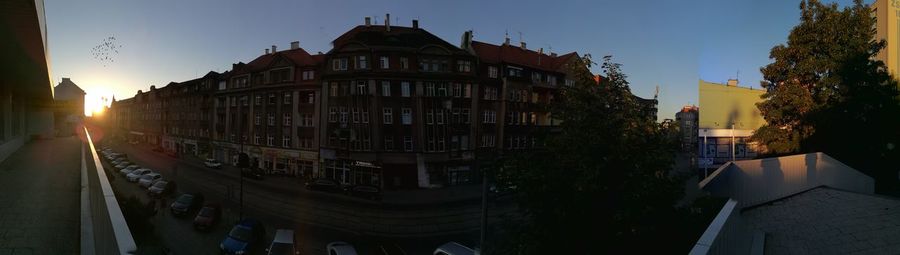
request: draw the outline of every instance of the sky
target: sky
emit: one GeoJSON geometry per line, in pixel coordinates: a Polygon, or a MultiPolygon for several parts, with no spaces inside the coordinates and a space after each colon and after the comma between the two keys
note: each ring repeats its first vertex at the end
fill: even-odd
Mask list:
{"type": "MultiPolygon", "coordinates": [[[[545,52],[590,54],[596,59],[609,54],[621,65],[635,95],[651,99],[659,86],[659,120],[670,118],[684,105],[698,103],[698,79],[724,83],[727,79],[738,78],[741,85],[759,88],[762,77],[759,68],[771,62],[768,57],[770,48],[785,42],[790,29],[799,22],[799,1],[771,0],[699,1],[509,1],[458,0],[454,1],[340,0],[282,1],[208,0],[181,1],[171,0],[149,1],[45,0],[52,77],[56,85],[64,77],[70,78],[87,92],[87,104],[96,103],[100,97],[130,98],[138,91],[199,77],[210,71],[227,72],[233,63],[250,61],[274,44],[280,49],[287,49],[292,40],[311,53],[327,52],[333,39],[355,26],[363,24],[365,16],[371,16],[381,25],[386,13],[390,13],[392,25],[411,26],[411,19],[419,19],[421,27],[457,46],[464,31],[474,30],[474,40],[501,44],[507,31],[514,45],[524,40],[530,49],[544,48],[545,52]],[[107,51],[111,59],[96,59],[93,49],[113,36],[119,53],[107,51]]],[[[848,4],[851,0],[839,0],[839,4],[848,4]]]]}

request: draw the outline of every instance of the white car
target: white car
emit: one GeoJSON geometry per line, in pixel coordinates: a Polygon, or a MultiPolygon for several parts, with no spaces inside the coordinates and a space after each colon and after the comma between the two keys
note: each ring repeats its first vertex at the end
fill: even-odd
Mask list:
{"type": "Polygon", "coordinates": [[[146,168],[142,168],[133,171],[126,176],[127,180],[130,182],[137,182],[140,177],[153,171],[151,170],[146,168]]]}
{"type": "Polygon", "coordinates": [[[141,167],[135,164],[132,164],[120,170],[120,174],[121,173],[124,175],[126,175],[132,171],[140,168],[141,167]]]}
{"type": "Polygon", "coordinates": [[[210,168],[221,168],[222,164],[214,159],[210,158],[207,158],[204,163],[205,165],[206,166],[210,168]]]}
{"type": "Polygon", "coordinates": [[[472,249],[456,242],[449,242],[442,245],[435,249],[432,255],[474,255],[477,253],[472,249]]]}
{"type": "Polygon", "coordinates": [[[152,172],[141,176],[138,181],[139,186],[146,188],[149,188],[153,184],[158,181],[162,179],[162,176],[158,173],[154,173],[152,172]]]}
{"type": "Polygon", "coordinates": [[[300,254],[296,246],[295,238],[293,230],[281,229],[277,229],[273,240],[269,247],[266,249],[267,255],[293,255],[300,254]]]}
{"type": "Polygon", "coordinates": [[[329,255],[358,255],[356,249],[350,243],[343,242],[337,241],[339,242],[332,242],[326,245],[326,249],[329,255]]]}

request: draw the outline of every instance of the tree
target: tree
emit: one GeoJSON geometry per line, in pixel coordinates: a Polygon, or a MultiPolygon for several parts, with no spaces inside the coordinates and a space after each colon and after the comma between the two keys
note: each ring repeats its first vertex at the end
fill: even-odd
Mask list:
{"type": "Polygon", "coordinates": [[[505,231],[509,239],[498,242],[492,251],[498,254],[583,254],[606,253],[627,248],[631,251],[664,247],[672,240],[684,249],[697,239],[686,241],[672,233],[679,233],[672,227],[678,223],[678,213],[673,205],[683,196],[682,179],[670,174],[675,153],[679,145],[674,124],[666,128],[644,116],[630,91],[626,77],[610,57],[604,57],[601,67],[606,77],[598,85],[584,66],[575,78],[575,85],[561,90],[551,108],[554,118],[562,120],[559,130],[538,139],[543,148],[504,155],[502,175],[495,176],[499,182],[511,184],[518,188],[517,196],[519,207],[525,219],[505,231]],[[653,242],[653,247],[647,246],[649,239],[653,242]]]}
{"type": "Polygon", "coordinates": [[[897,179],[895,167],[899,156],[894,148],[900,129],[900,104],[898,100],[897,82],[889,75],[883,62],[874,59],[885,46],[885,41],[875,41],[875,19],[870,16],[871,9],[860,0],[855,0],[851,6],[841,9],[835,4],[823,4],[816,0],[802,1],[800,5],[801,14],[800,23],[791,30],[786,45],[775,46],[769,53],[774,62],[761,68],[764,79],[762,85],[768,89],[758,107],[767,122],[751,138],[768,148],[768,154],[788,154],[814,152],[824,152],[877,179],[880,192],[885,192],[897,179]]]}

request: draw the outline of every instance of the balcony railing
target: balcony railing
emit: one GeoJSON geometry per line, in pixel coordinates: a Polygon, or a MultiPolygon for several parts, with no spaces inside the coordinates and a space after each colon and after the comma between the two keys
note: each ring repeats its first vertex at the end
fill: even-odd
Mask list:
{"type": "Polygon", "coordinates": [[[137,250],[136,244],[123,215],[95,148],[89,131],[85,128],[86,141],[82,155],[82,224],[82,254],[134,254],[137,250]],[[87,162],[93,162],[95,169],[91,172],[87,166],[87,162]]]}

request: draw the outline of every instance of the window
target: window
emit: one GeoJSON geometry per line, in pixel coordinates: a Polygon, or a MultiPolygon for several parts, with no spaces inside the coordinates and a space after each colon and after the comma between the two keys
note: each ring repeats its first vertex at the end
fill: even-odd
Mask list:
{"type": "Polygon", "coordinates": [[[410,125],[411,123],[412,117],[411,108],[403,108],[401,109],[402,119],[402,124],[406,125],[410,125]]]}
{"type": "Polygon", "coordinates": [[[461,97],[462,95],[461,86],[462,85],[458,83],[454,83],[450,86],[452,86],[453,96],[456,97],[461,97]]]}
{"type": "Polygon", "coordinates": [[[456,124],[461,123],[460,118],[460,109],[458,108],[453,108],[451,114],[451,122],[449,123],[456,124]]]}
{"type": "Polygon", "coordinates": [[[310,80],[314,79],[314,71],[312,70],[307,70],[302,72],[302,80],[310,80]]]}
{"type": "Polygon", "coordinates": [[[485,110],[483,113],[483,123],[496,123],[496,112],[492,110],[485,110]]]}
{"type": "Polygon", "coordinates": [[[260,125],[261,123],[261,118],[260,114],[257,113],[255,116],[255,125],[260,125]]]}
{"type": "Polygon", "coordinates": [[[357,56],[357,62],[356,69],[366,69],[368,68],[368,64],[367,57],[365,56],[357,56]]]}
{"type": "Polygon", "coordinates": [[[352,119],[353,123],[359,123],[360,121],[359,108],[352,108],[352,119]]]}
{"type": "Polygon", "coordinates": [[[366,95],[367,93],[367,82],[365,81],[357,81],[356,92],[357,95],[366,95]]]}
{"type": "Polygon", "coordinates": [[[393,119],[392,114],[392,108],[383,108],[383,124],[392,124],[393,119]]]}
{"type": "Polygon", "coordinates": [[[469,142],[468,137],[467,135],[464,135],[460,136],[460,138],[461,143],[460,148],[462,150],[468,150],[469,142]]]}
{"type": "Polygon", "coordinates": [[[255,98],[255,105],[261,105],[262,100],[262,96],[260,95],[256,95],[255,98]]]}
{"type": "Polygon", "coordinates": [[[282,141],[282,147],[290,147],[291,140],[290,142],[290,136],[283,136],[282,141]]]}
{"type": "Polygon", "coordinates": [[[329,119],[328,117],[329,122],[333,123],[337,122],[338,118],[338,108],[336,107],[330,107],[329,110],[329,119]]]}
{"type": "Polygon", "coordinates": [[[404,57],[401,57],[400,59],[400,63],[401,69],[406,70],[410,69],[409,68],[409,63],[408,58],[404,57]]]}
{"type": "Polygon", "coordinates": [[[436,113],[435,118],[436,116],[436,124],[443,124],[444,122],[444,111],[442,110],[438,110],[436,113]]]}
{"type": "Polygon", "coordinates": [[[307,103],[309,104],[313,104],[315,101],[315,92],[310,92],[307,97],[307,103]]]}
{"type": "Polygon", "coordinates": [[[291,104],[292,102],[292,92],[286,92],[283,96],[283,104],[291,104]]]}
{"type": "Polygon", "coordinates": [[[522,69],[517,67],[510,67],[512,66],[508,67],[507,66],[508,76],[513,77],[521,77],[522,75],[522,69]]]}
{"type": "Polygon", "coordinates": [[[291,126],[292,124],[291,114],[289,113],[284,113],[283,116],[283,125],[286,126],[291,126]]]}
{"type": "Polygon", "coordinates": [[[231,99],[230,102],[231,100],[231,105],[232,107],[237,106],[237,101],[236,99],[238,98],[234,97],[229,98],[231,99]]]}
{"type": "Polygon", "coordinates": [[[550,84],[551,85],[555,86],[557,83],[557,78],[555,76],[551,75],[546,75],[546,82],[550,84]]]}
{"type": "Polygon", "coordinates": [[[411,136],[404,136],[404,151],[412,151],[413,149],[413,141],[411,136]]]}
{"type": "Polygon", "coordinates": [[[347,123],[348,121],[348,112],[346,107],[340,107],[340,123],[347,123]]]}
{"type": "Polygon", "coordinates": [[[393,137],[391,136],[385,136],[384,141],[384,150],[388,151],[392,151],[393,149],[393,137]]]}
{"type": "Polygon", "coordinates": [[[274,83],[277,82],[291,81],[290,72],[291,70],[288,68],[282,68],[284,69],[279,69],[270,71],[270,82],[274,83]]]}
{"type": "Polygon", "coordinates": [[[348,62],[346,58],[336,58],[338,59],[333,59],[332,64],[332,70],[338,71],[342,71],[347,70],[348,66],[348,62]]]}
{"type": "Polygon", "coordinates": [[[388,81],[382,81],[382,96],[385,97],[390,97],[391,92],[390,89],[390,82],[388,81]]]}
{"type": "Polygon", "coordinates": [[[498,92],[497,88],[491,87],[485,87],[484,92],[484,99],[489,100],[497,100],[497,96],[498,92]]]}
{"type": "Polygon", "coordinates": [[[404,97],[410,97],[410,86],[409,82],[401,82],[401,96],[404,97]]]}
{"type": "Polygon", "coordinates": [[[388,69],[389,67],[389,57],[385,56],[381,56],[379,59],[379,64],[381,69],[388,69]]]}
{"type": "Polygon", "coordinates": [[[275,118],[274,114],[270,114],[272,113],[268,114],[268,125],[270,126],[274,126],[275,124],[275,118]]]}
{"type": "Polygon", "coordinates": [[[489,66],[488,69],[488,74],[489,78],[498,78],[498,68],[494,66],[489,66]]]}
{"type": "Polygon", "coordinates": [[[542,82],[541,81],[541,74],[537,72],[532,72],[532,81],[536,83],[542,82]]]}
{"type": "Polygon", "coordinates": [[[274,93],[270,93],[268,97],[268,104],[275,104],[276,100],[275,94],[274,93]]]}
{"type": "Polygon", "coordinates": [[[334,83],[331,83],[329,89],[330,87],[330,96],[335,97],[335,96],[339,96],[339,88],[338,84],[334,83]]]}
{"type": "Polygon", "coordinates": [[[469,61],[457,61],[458,69],[459,72],[470,72],[471,70],[471,62],[469,61]]]}
{"type": "Polygon", "coordinates": [[[261,142],[261,137],[257,134],[255,134],[254,137],[254,143],[255,145],[259,145],[261,142]]]}
{"type": "Polygon", "coordinates": [[[267,137],[267,146],[274,146],[274,137],[270,135],[268,136],[267,137]]]}
{"type": "Polygon", "coordinates": [[[568,86],[574,86],[575,83],[574,80],[568,79],[565,80],[565,85],[568,86]]]}
{"type": "Polygon", "coordinates": [[[481,147],[492,147],[495,145],[494,140],[495,140],[495,136],[492,134],[484,134],[486,135],[482,135],[481,147]]]}
{"type": "Polygon", "coordinates": [[[425,84],[425,96],[434,96],[435,92],[435,87],[434,83],[429,82],[425,84]]]}
{"type": "Polygon", "coordinates": [[[240,97],[241,105],[246,106],[248,106],[248,97],[246,96],[242,96],[240,97]]]}
{"type": "Polygon", "coordinates": [[[426,124],[433,124],[433,112],[430,110],[426,112],[426,124]]]}
{"type": "Polygon", "coordinates": [[[443,83],[438,85],[438,91],[437,95],[440,96],[447,96],[447,88],[446,84],[443,83]]]}
{"type": "Polygon", "coordinates": [[[464,88],[462,89],[464,90],[463,93],[465,98],[470,98],[471,96],[471,84],[465,84],[464,88]]]}
{"type": "Polygon", "coordinates": [[[312,114],[300,114],[299,117],[299,126],[304,127],[313,127],[313,121],[312,114]]]}
{"type": "Polygon", "coordinates": [[[369,121],[369,113],[367,108],[362,108],[361,113],[361,119],[362,123],[368,123],[369,121]]]}
{"type": "Polygon", "coordinates": [[[226,84],[228,84],[224,81],[220,81],[218,84],[218,90],[225,90],[226,88],[226,84]]]}

